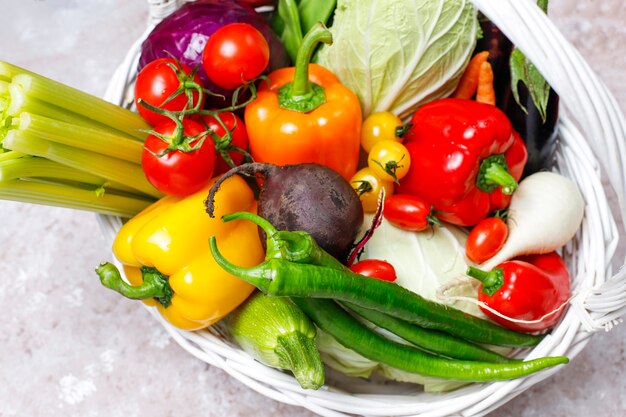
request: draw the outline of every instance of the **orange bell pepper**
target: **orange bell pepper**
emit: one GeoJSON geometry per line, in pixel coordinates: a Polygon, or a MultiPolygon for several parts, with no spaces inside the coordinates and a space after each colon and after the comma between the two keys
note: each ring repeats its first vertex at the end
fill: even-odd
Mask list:
{"type": "Polygon", "coordinates": [[[249,137],[251,155],[255,161],[282,165],[309,162],[319,163],[333,169],[349,180],[356,171],[359,157],[362,114],[357,96],[340,82],[335,75],[323,67],[309,62],[312,52],[319,42],[332,43],[331,33],[321,24],[317,24],[305,37],[297,57],[295,67],[278,69],[268,75],[269,82],[264,81],[260,84],[257,97],[245,110],[245,123],[249,137]]]}

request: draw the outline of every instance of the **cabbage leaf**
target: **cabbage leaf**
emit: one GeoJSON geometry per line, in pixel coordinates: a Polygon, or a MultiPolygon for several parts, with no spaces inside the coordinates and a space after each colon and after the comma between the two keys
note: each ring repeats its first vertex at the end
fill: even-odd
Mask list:
{"type": "Polygon", "coordinates": [[[316,58],[318,63],[334,72],[344,85],[354,91],[360,100],[364,116],[381,111],[391,111],[404,120],[408,119],[419,106],[429,101],[449,95],[453,92],[473,52],[479,32],[477,12],[470,0],[338,0],[331,28],[333,43],[322,48],[316,58]]]}

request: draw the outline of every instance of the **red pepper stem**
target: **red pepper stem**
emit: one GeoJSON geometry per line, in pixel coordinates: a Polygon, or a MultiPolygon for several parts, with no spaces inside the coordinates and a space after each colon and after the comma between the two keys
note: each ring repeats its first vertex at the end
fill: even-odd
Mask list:
{"type": "Polygon", "coordinates": [[[321,22],[312,27],[308,33],[304,37],[296,58],[295,68],[294,81],[280,88],[278,93],[280,107],[293,111],[304,112],[309,112],[323,104],[326,100],[323,87],[310,81],[309,78],[309,63],[312,55],[315,49],[320,42],[328,44],[332,44],[332,37],[331,33],[321,22]]]}
{"type": "Polygon", "coordinates": [[[476,180],[476,184],[478,188],[485,192],[491,192],[500,186],[504,194],[510,195],[514,192],[518,185],[518,184],[514,177],[509,173],[507,163],[503,155],[492,155],[482,161],[478,175],[476,180]]]}
{"type": "Polygon", "coordinates": [[[142,300],[150,298],[154,298],[165,307],[168,307],[171,303],[173,292],[167,277],[154,268],[144,266],[141,268],[143,283],[134,287],[123,280],[119,271],[112,263],[106,262],[98,266],[96,270],[101,282],[104,286],[117,292],[130,299],[142,300]]]}
{"type": "Polygon", "coordinates": [[[490,271],[485,271],[475,267],[469,266],[466,272],[466,275],[472,278],[479,280],[482,284],[482,291],[483,293],[491,296],[501,288],[504,282],[503,273],[502,268],[494,268],[490,271]]]}

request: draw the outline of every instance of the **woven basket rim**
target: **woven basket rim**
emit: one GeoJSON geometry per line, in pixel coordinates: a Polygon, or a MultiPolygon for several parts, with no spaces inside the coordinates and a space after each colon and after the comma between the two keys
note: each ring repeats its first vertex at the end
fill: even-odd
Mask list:
{"type": "MultiPolygon", "coordinates": [[[[528,353],[528,358],[553,354],[575,356],[584,348],[595,330],[610,328],[626,311],[626,274],[623,270],[613,275],[611,262],[620,236],[615,219],[624,213],[626,170],[626,122],[614,98],[581,57],[545,16],[540,14],[532,0],[472,0],[536,65],[561,97],[562,109],[558,126],[560,141],[557,154],[558,171],[575,181],[586,200],[585,220],[575,240],[564,249],[577,294],[561,321],[539,345],[528,353]],[[537,39],[527,33],[548,33],[561,52],[550,55],[550,47],[537,48],[537,39]],[[604,170],[619,177],[610,191],[602,182],[604,170]],[[618,213],[612,212],[606,195],[612,190],[618,197],[618,213]],[[567,84],[582,79],[587,87],[582,93],[567,84]],[[601,164],[597,161],[611,151],[614,164],[601,164]],[[604,132],[600,139],[594,140],[589,132],[604,132]],[[581,66],[571,70],[572,61],[581,66]],[[607,306],[606,299],[614,300],[607,306]]],[[[521,379],[485,384],[473,384],[445,394],[410,393],[402,392],[394,394],[351,393],[342,388],[325,386],[318,391],[303,391],[292,376],[258,363],[237,347],[220,338],[219,334],[210,330],[191,332],[182,331],[171,326],[152,308],[147,307],[152,315],[184,349],[202,361],[222,369],[241,382],[265,396],[281,402],[304,407],[322,416],[368,415],[373,416],[444,416],[456,413],[467,415],[484,415],[540,381],[556,373],[561,367],[553,368],[521,379]]],[[[141,42],[158,21],[189,0],[147,0],[151,11],[146,31],[131,48],[110,83],[105,98],[117,104],[130,105],[132,99],[129,87],[135,75],[141,42]]],[[[98,219],[103,233],[108,242],[112,242],[121,224],[120,218],[100,215],[98,219]]]]}

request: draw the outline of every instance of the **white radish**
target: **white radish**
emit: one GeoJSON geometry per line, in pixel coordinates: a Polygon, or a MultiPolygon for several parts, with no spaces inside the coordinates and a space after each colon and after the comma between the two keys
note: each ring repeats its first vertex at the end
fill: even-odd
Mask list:
{"type": "Polygon", "coordinates": [[[569,179],[557,173],[551,172],[540,172],[530,175],[522,180],[512,196],[507,218],[507,225],[509,229],[508,237],[504,245],[493,257],[482,264],[481,269],[489,270],[500,263],[525,254],[539,254],[546,253],[559,249],[570,241],[575,235],[581,224],[584,214],[584,200],[577,186],[569,179]]]}

